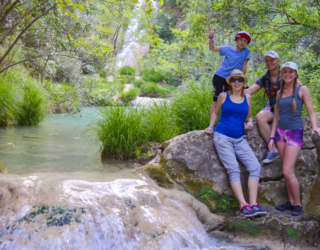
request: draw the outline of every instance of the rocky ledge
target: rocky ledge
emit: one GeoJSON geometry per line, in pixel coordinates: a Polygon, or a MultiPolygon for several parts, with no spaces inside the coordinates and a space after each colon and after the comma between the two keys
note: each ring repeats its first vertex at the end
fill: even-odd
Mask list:
{"type": "MultiPolygon", "coordinates": [[[[208,135],[201,131],[193,131],[186,134],[180,135],[161,144],[157,149],[154,158],[140,170],[156,181],[161,187],[180,189],[193,195],[208,206],[209,210],[214,213],[221,213],[225,215],[225,230],[235,232],[238,227],[238,232],[245,231],[245,227],[241,226],[244,220],[239,215],[237,203],[233,196],[226,170],[220,161],[213,143],[213,135],[208,135]]],[[[304,136],[303,147],[296,164],[295,172],[300,184],[302,205],[305,212],[302,216],[292,217],[290,213],[283,213],[274,209],[275,204],[287,202],[287,196],[280,158],[269,164],[261,164],[267,151],[267,146],[258,133],[256,123],[252,132],[247,132],[247,138],[251,147],[262,166],[258,195],[258,202],[269,212],[267,216],[250,221],[249,227],[264,230],[264,235],[284,239],[290,238],[294,241],[295,236],[301,244],[306,244],[310,246],[315,246],[320,236],[319,222],[320,218],[320,137],[311,133],[311,125],[308,117],[303,117],[304,129],[304,136]]],[[[239,162],[241,170],[241,179],[244,192],[248,198],[248,190],[246,185],[248,177],[248,170],[239,162]]],[[[320,126],[320,114],[317,114],[318,126],[320,126]]]]}

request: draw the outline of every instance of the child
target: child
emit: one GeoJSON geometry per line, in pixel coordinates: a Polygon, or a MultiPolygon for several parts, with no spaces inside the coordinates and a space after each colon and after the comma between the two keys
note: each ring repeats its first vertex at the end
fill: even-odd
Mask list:
{"type": "Polygon", "coordinates": [[[212,106],[210,110],[210,118],[214,111],[218,96],[221,92],[225,92],[229,90],[229,85],[227,84],[226,79],[234,69],[241,69],[244,74],[246,74],[247,67],[247,63],[250,58],[250,50],[246,47],[251,41],[251,37],[249,33],[245,31],[240,31],[236,34],[235,39],[236,43],[236,47],[228,46],[215,46],[214,39],[214,30],[213,28],[209,35],[209,49],[215,52],[219,52],[221,56],[225,56],[221,65],[216,72],[212,80],[214,89],[214,93],[213,102],[212,106]]]}
{"type": "Polygon", "coordinates": [[[213,126],[219,115],[221,109],[221,116],[214,133],[214,143],[220,159],[227,170],[229,176],[231,187],[240,205],[240,210],[241,214],[247,217],[266,214],[267,212],[261,208],[256,202],[260,175],[261,167],[257,159],[249,145],[246,139],[245,133],[245,129],[253,129],[253,121],[251,115],[251,96],[243,93],[248,80],[241,70],[234,70],[226,80],[231,87],[228,92],[221,93],[218,98],[216,108],[212,114],[209,127],[205,129],[205,133],[209,134],[213,134],[213,126]],[[249,194],[249,200],[250,204],[247,203],[244,197],[240,180],[240,169],[237,160],[237,158],[245,165],[250,174],[248,182],[249,194]],[[247,122],[244,126],[245,121],[247,122]]]}
{"type": "Polygon", "coordinates": [[[304,102],[312,125],[312,133],[318,133],[320,136],[320,128],[317,127],[317,120],[313,108],[309,91],[307,87],[299,85],[298,81],[299,75],[298,68],[296,64],[292,62],[287,62],[280,69],[281,72],[280,89],[277,94],[275,109],[275,115],[273,121],[271,133],[268,144],[270,152],[274,152],[273,144],[276,142],[282,164],[283,173],[287,189],[288,197],[288,202],[277,206],[276,209],[283,211],[288,210],[292,210],[292,215],[297,216],[302,214],[303,212],[300,201],[300,190],[298,181],[295,175],[294,168],[303,143],[303,125],[301,117],[301,110],[304,102]]]}

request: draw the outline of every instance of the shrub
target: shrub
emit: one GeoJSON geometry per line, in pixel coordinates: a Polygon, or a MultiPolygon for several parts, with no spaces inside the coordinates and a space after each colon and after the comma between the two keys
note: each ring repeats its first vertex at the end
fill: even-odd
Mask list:
{"type": "Polygon", "coordinates": [[[0,83],[0,127],[4,127],[8,125],[11,120],[12,122],[13,117],[13,113],[15,108],[16,101],[15,94],[18,94],[19,91],[14,91],[14,85],[9,81],[3,80],[3,78],[1,78],[0,83]]]}
{"type": "Polygon", "coordinates": [[[139,146],[147,142],[147,131],[144,124],[143,119],[145,113],[143,108],[141,109],[137,109],[129,107],[125,108],[118,105],[99,109],[102,117],[98,120],[91,126],[94,131],[96,135],[98,140],[102,142],[103,149],[107,156],[111,158],[126,159],[130,158],[135,156],[136,150],[139,146]]]}
{"type": "Polygon", "coordinates": [[[201,130],[207,127],[210,121],[209,113],[212,103],[212,86],[205,83],[197,82],[190,82],[187,88],[181,90],[174,95],[171,105],[172,114],[174,117],[176,125],[180,128],[179,134],[185,133],[194,130],[201,130]]]}
{"type": "Polygon", "coordinates": [[[47,113],[47,97],[45,91],[41,87],[36,84],[32,82],[27,82],[22,88],[23,92],[23,97],[18,103],[15,114],[15,119],[19,125],[36,125],[40,123],[45,117],[47,113]]]}
{"type": "Polygon", "coordinates": [[[122,75],[119,77],[115,78],[115,80],[114,81],[120,84],[124,84],[133,83],[135,79],[135,77],[134,76],[122,75]]]}
{"type": "Polygon", "coordinates": [[[135,99],[139,94],[140,93],[140,89],[136,88],[131,88],[130,90],[126,92],[122,92],[121,94],[121,98],[126,104],[131,101],[135,99]]]}
{"type": "Polygon", "coordinates": [[[178,131],[179,131],[171,114],[170,105],[168,102],[163,102],[159,103],[153,102],[155,103],[146,109],[146,114],[145,118],[148,125],[148,141],[155,141],[161,143],[174,137],[178,135],[178,131]]]}
{"type": "Polygon", "coordinates": [[[125,66],[119,69],[119,71],[120,75],[124,75],[135,76],[135,70],[129,66],[125,66]]]}
{"type": "Polygon", "coordinates": [[[169,93],[168,92],[168,91],[160,87],[155,83],[153,82],[148,82],[141,86],[142,96],[155,97],[159,97],[164,96],[169,93]]]}
{"type": "Polygon", "coordinates": [[[79,110],[81,106],[81,98],[80,94],[76,88],[71,85],[67,84],[58,84],[50,82],[45,85],[45,87],[50,95],[50,99],[52,103],[54,113],[73,113],[79,111],[79,110]]]}
{"type": "Polygon", "coordinates": [[[143,69],[142,71],[141,69],[141,74],[144,80],[146,81],[158,83],[156,82],[162,82],[164,80],[165,76],[159,72],[154,69],[143,69]]]}
{"type": "Polygon", "coordinates": [[[134,86],[139,88],[144,84],[146,83],[144,80],[140,79],[136,80],[135,79],[133,83],[134,85],[134,86]]]}
{"type": "Polygon", "coordinates": [[[99,70],[99,73],[100,77],[105,78],[109,75],[109,73],[107,69],[103,69],[99,70]]]}

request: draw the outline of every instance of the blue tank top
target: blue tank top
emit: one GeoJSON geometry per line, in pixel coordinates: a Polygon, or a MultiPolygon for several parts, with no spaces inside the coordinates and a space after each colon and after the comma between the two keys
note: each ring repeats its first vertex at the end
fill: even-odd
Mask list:
{"type": "Polygon", "coordinates": [[[289,130],[297,130],[303,128],[303,125],[301,117],[301,110],[304,102],[303,101],[300,97],[299,95],[299,91],[301,86],[298,86],[295,91],[295,99],[297,107],[295,113],[293,113],[292,105],[293,97],[291,96],[283,98],[280,99],[278,103],[279,111],[279,117],[277,126],[282,129],[289,130]]]}
{"type": "Polygon", "coordinates": [[[244,125],[245,120],[247,116],[249,108],[248,109],[248,105],[245,94],[244,97],[244,101],[241,103],[236,103],[232,102],[229,96],[229,94],[227,91],[227,96],[225,102],[222,104],[220,120],[215,128],[215,131],[222,134],[236,139],[239,138],[245,134],[244,125]]]}

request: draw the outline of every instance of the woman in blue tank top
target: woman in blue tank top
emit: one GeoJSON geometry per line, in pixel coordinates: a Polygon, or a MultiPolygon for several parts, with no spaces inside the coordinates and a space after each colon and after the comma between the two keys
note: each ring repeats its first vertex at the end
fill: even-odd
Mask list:
{"type": "Polygon", "coordinates": [[[275,114],[272,126],[272,130],[268,144],[270,152],[274,152],[273,145],[276,142],[282,164],[283,172],[287,189],[288,197],[288,202],[276,206],[277,209],[283,211],[288,210],[292,210],[292,215],[297,216],[302,214],[303,212],[300,201],[300,190],[298,181],[295,175],[294,168],[303,143],[303,125],[301,117],[301,110],[304,103],[308,112],[312,127],[312,133],[318,133],[320,136],[320,128],[317,127],[317,120],[313,108],[309,91],[306,86],[297,86],[297,82],[299,77],[298,68],[296,64],[292,62],[287,62],[281,67],[280,84],[280,89],[277,94],[277,98],[275,108],[275,114]]]}
{"type": "Polygon", "coordinates": [[[251,96],[243,93],[248,80],[241,70],[233,70],[230,76],[226,80],[231,87],[228,92],[221,93],[218,97],[215,112],[212,113],[209,127],[205,129],[205,133],[209,134],[213,134],[213,127],[221,111],[221,116],[214,133],[214,144],[220,159],[229,174],[230,184],[233,191],[240,205],[240,210],[241,214],[247,217],[266,214],[267,212],[261,208],[256,202],[261,168],[259,163],[248,143],[245,134],[245,129],[253,129],[253,121],[251,115],[251,96]],[[240,170],[237,158],[244,164],[249,172],[248,189],[249,187],[249,203],[246,202],[243,193],[240,178],[240,170]]]}

